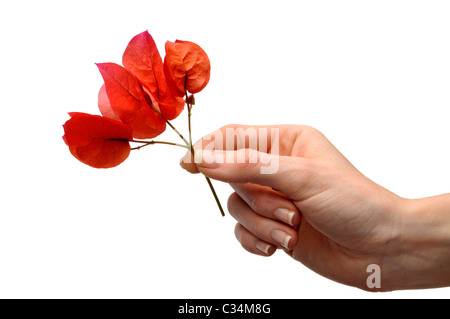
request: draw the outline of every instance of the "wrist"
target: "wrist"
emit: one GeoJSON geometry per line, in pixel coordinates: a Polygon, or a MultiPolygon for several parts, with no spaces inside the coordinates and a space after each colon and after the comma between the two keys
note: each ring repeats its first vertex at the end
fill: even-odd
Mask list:
{"type": "Polygon", "coordinates": [[[398,289],[416,289],[433,288],[450,286],[450,195],[441,195],[441,196],[419,199],[404,199],[400,209],[399,220],[399,235],[396,241],[397,255],[392,259],[396,262],[394,267],[396,275],[394,280],[398,289]]]}

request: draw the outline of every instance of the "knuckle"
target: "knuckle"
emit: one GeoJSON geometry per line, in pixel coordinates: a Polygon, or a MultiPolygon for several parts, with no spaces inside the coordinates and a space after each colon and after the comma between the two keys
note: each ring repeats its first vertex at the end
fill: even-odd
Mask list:
{"type": "Polygon", "coordinates": [[[241,224],[237,223],[235,227],[235,234],[236,238],[241,245],[245,250],[249,252],[254,253],[254,250],[252,246],[251,242],[246,234],[246,230],[245,229],[241,224]]]}
{"type": "Polygon", "coordinates": [[[250,201],[250,206],[255,212],[260,213],[267,209],[267,204],[268,204],[265,196],[260,196],[257,194],[252,194],[250,201]]]}
{"type": "Polygon", "coordinates": [[[261,237],[263,235],[262,228],[262,224],[261,219],[257,218],[255,219],[254,219],[250,222],[246,222],[244,227],[252,234],[257,237],[261,237]]]}
{"type": "Polygon", "coordinates": [[[305,125],[304,130],[311,139],[318,140],[326,140],[326,137],[322,132],[315,128],[310,126],[306,126],[305,125]]]}
{"type": "Polygon", "coordinates": [[[268,236],[264,230],[264,224],[262,220],[261,219],[257,219],[259,220],[256,220],[253,226],[254,228],[252,232],[255,236],[259,238],[264,238],[268,236]]]}
{"type": "Polygon", "coordinates": [[[296,162],[291,163],[296,167],[283,177],[287,185],[291,185],[291,192],[295,198],[290,198],[293,200],[299,200],[307,193],[314,192],[318,191],[317,186],[323,187],[325,185],[323,179],[325,173],[326,175],[326,168],[321,166],[320,164],[308,159],[303,158],[301,159],[295,159],[296,162]]]}
{"type": "Polygon", "coordinates": [[[236,204],[237,202],[241,200],[240,196],[235,192],[229,196],[227,203],[227,208],[230,213],[233,214],[235,210],[236,204]]]}
{"type": "Polygon", "coordinates": [[[238,223],[237,222],[234,230],[234,231],[236,239],[240,242],[242,241],[242,226],[238,223]]]}

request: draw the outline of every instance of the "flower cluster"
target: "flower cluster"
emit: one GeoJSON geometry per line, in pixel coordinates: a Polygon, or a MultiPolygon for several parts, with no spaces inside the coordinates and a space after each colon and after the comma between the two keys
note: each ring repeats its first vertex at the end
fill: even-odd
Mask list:
{"type": "MultiPolygon", "coordinates": [[[[194,43],[185,41],[166,42],[165,47],[166,54],[163,62],[151,35],[147,31],[135,36],[129,43],[124,52],[122,62],[123,66],[113,63],[99,63],[97,66],[104,80],[104,84],[99,91],[98,104],[102,116],[82,113],[68,113],[72,117],[63,125],[65,134],[63,138],[73,156],[85,164],[97,168],[110,168],[119,165],[129,156],[131,148],[130,142],[143,143],[147,145],[157,143],[153,141],[148,142],[138,141],[144,139],[152,139],[163,133],[168,125],[172,126],[169,121],[175,119],[183,110],[187,103],[189,109],[193,103],[193,94],[202,91],[209,82],[210,74],[210,62],[208,57],[201,47],[194,43]]],[[[188,148],[192,148],[192,143],[183,139],[188,148]]],[[[175,143],[164,143],[175,145],[175,143]]]]}
{"type": "MultiPolygon", "coordinates": [[[[71,118],[63,125],[65,134],[63,138],[73,156],[83,163],[95,168],[109,168],[117,166],[127,159],[132,150],[155,144],[165,144],[183,147],[194,153],[191,135],[191,110],[195,102],[194,95],[204,89],[210,78],[210,60],[201,47],[194,43],[185,41],[166,42],[164,62],[151,35],[146,31],[135,36],[129,43],[123,54],[122,62],[123,66],[113,63],[102,63],[96,64],[105,82],[98,94],[98,106],[102,116],[76,112],[69,113],[71,118]],[[179,116],[186,105],[188,110],[189,141],[169,122],[179,116]],[[182,138],[183,144],[151,140],[164,132],[168,125],[182,138]],[[130,143],[141,143],[138,147],[131,148],[130,143]]],[[[222,207],[210,180],[205,177],[223,216],[224,214],[222,207]]]]}

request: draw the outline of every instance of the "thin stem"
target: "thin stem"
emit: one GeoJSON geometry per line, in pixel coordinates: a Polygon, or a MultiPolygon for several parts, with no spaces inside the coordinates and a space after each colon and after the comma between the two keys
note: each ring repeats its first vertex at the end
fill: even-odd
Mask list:
{"type": "Polygon", "coordinates": [[[189,143],[177,129],[163,116],[162,116],[166,122],[167,124],[168,125],[174,130],[185,143],[188,147],[190,145],[189,143]]]}
{"type": "Polygon", "coordinates": [[[192,107],[194,103],[194,97],[192,94],[189,98],[187,91],[185,93],[186,101],[188,112],[188,123],[189,139],[189,143],[191,151],[191,152],[194,156],[194,150],[192,140],[191,120],[192,112],[192,107]]]}
{"type": "Polygon", "coordinates": [[[213,186],[211,181],[209,177],[205,176],[206,179],[209,186],[211,190],[215,200],[217,204],[222,216],[225,217],[225,214],[219,199],[213,186]]]}
{"type": "Polygon", "coordinates": [[[151,101],[151,99],[149,103],[149,104],[153,110],[159,114],[165,121],[167,125],[173,129],[177,134],[184,142],[187,145],[185,146],[189,146],[189,144],[187,140],[184,137],[172,124],[162,113],[159,109],[155,108],[151,101]]]}
{"type": "MultiPolygon", "coordinates": [[[[189,142],[185,139],[183,135],[173,126],[171,122],[167,120],[163,114],[157,109],[152,107],[153,110],[162,116],[165,121],[167,125],[173,129],[184,142],[186,146],[178,144],[168,144],[173,145],[184,147],[190,150],[193,156],[195,155],[193,146],[192,142],[191,125],[191,117],[192,103],[187,102],[188,114],[189,137],[189,142]]],[[[222,215],[225,216],[225,214],[219,199],[209,177],[205,176],[208,184],[212,192],[216,202],[222,215]]],[[[150,143],[139,147],[133,149],[139,149],[142,147],[157,143],[150,143]]],[[[188,96],[186,91],[186,101],[188,101],[188,96]]],[[[166,144],[168,143],[163,143],[166,144]]]]}
{"type": "Polygon", "coordinates": [[[180,144],[170,142],[160,141],[143,141],[131,140],[130,142],[143,144],[143,145],[136,147],[130,149],[133,150],[138,150],[144,147],[151,145],[158,144],[162,144],[180,147],[187,149],[191,149],[188,146],[180,144]]]}
{"type": "MultiPolygon", "coordinates": [[[[191,118],[192,112],[192,105],[188,101],[187,105],[188,113],[188,119],[189,139],[189,144],[190,150],[193,156],[195,157],[195,153],[192,142],[191,118]]],[[[205,178],[208,184],[216,202],[220,211],[221,214],[224,218],[225,214],[224,211],[216,192],[214,187],[209,177],[205,176],[205,178]]],[[[186,94],[186,100],[189,101],[189,99],[187,93],[186,94]]]]}
{"type": "Polygon", "coordinates": [[[189,143],[192,154],[194,155],[193,143],[192,142],[191,125],[191,118],[192,112],[191,114],[192,106],[193,105],[188,104],[188,120],[189,138],[189,143]]]}

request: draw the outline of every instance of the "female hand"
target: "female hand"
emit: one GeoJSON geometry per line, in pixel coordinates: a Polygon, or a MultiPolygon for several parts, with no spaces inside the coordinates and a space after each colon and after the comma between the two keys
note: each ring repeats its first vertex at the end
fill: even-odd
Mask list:
{"type": "MultiPolygon", "coordinates": [[[[446,266],[450,265],[448,254],[448,245],[437,247],[429,245],[419,258],[415,255],[421,239],[426,241],[427,236],[417,224],[419,220],[441,234],[448,234],[450,222],[446,213],[441,225],[436,225],[436,219],[428,220],[420,219],[419,211],[412,209],[411,202],[401,198],[371,181],[359,172],[319,131],[307,126],[293,126],[253,127],[235,125],[224,127],[196,143],[196,162],[188,152],[182,161],[182,166],[192,173],[200,172],[211,178],[230,183],[236,192],[229,197],[228,208],[231,215],[238,221],[235,232],[243,247],[254,254],[271,255],[277,248],[283,249],[293,258],[323,276],[342,283],[368,290],[373,289],[367,283],[369,265],[376,265],[381,269],[382,285],[375,290],[388,290],[448,285],[450,281],[450,267],[433,274],[436,264],[423,257],[434,252],[443,255],[447,250],[446,266]],[[410,282],[413,274],[423,276],[419,281],[410,282]],[[420,267],[413,261],[420,259],[420,267]],[[273,170],[267,169],[268,162],[273,170]],[[237,139],[238,143],[229,143],[237,139]]],[[[447,245],[449,236],[441,238],[447,245]]],[[[439,200],[450,201],[448,197],[439,200]]]]}

